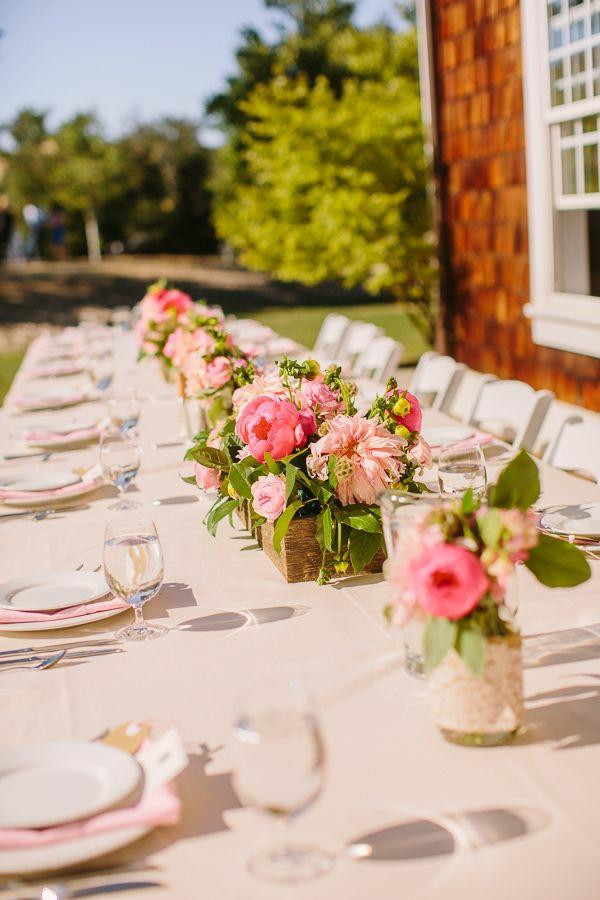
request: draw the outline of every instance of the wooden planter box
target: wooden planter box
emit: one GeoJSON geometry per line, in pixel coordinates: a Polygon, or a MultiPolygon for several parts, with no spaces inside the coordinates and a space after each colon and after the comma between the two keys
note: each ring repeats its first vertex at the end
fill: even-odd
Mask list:
{"type": "Polygon", "coordinates": [[[237,509],[235,512],[236,517],[243,527],[256,539],[259,546],[262,546],[261,539],[262,541],[261,529],[254,526],[251,519],[248,502],[244,502],[242,509],[237,509]]]}
{"type": "MultiPolygon", "coordinates": [[[[322,551],[316,539],[316,517],[308,516],[303,518],[293,519],[286,535],[281,544],[281,554],[277,553],[273,545],[273,523],[266,523],[257,530],[261,533],[260,545],[265,553],[282,574],[285,580],[289,583],[316,581],[322,564],[322,551]]],[[[381,573],[385,556],[383,551],[379,551],[368,566],[362,572],[367,573],[381,573]]],[[[351,566],[348,574],[352,574],[351,566]]]]}

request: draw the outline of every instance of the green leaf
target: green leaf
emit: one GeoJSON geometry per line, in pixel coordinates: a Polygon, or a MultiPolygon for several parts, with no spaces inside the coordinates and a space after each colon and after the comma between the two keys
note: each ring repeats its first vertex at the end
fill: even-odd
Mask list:
{"type": "Polygon", "coordinates": [[[276,521],[273,533],[273,546],[278,554],[281,550],[281,543],[287,532],[290,524],[295,514],[300,507],[304,505],[303,500],[297,500],[288,506],[276,521]]]}
{"type": "Polygon", "coordinates": [[[538,499],[540,492],[540,483],[537,465],[525,450],[521,450],[519,454],[509,463],[499,476],[497,483],[490,491],[490,505],[504,508],[516,508],[525,509],[531,506],[538,499]]]}
{"type": "Polygon", "coordinates": [[[503,524],[501,514],[499,510],[491,507],[486,514],[479,518],[477,522],[482,539],[485,545],[489,547],[496,548],[501,536],[503,528],[503,524]]]}
{"type": "Polygon", "coordinates": [[[296,477],[298,470],[296,467],[288,463],[285,467],[285,479],[286,483],[285,492],[285,500],[287,502],[295,487],[296,481],[296,477]]]}
{"type": "Polygon", "coordinates": [[[461,511],[466,516],[470,516],[479,506],[474,494],[473,489],[469,488],[463,495],[461,503],[461,511]]]}
{"type": "Polygon", "coordinates": [[[282,465],[277,461],[274,460],[268,452],[265,452],[264,457],[264,461],[270,473],[277,475],[281,473],[282,469],[282,465]]]}
{"type": "Polygon", "coordinates": [[[334,453],[328,456],[328,462],[329,480],[333,488],[337,487],[337,477],[335,473],[335,468],[337,461],[337,457],[334,453]]]}
{"type": "Polygon", "coordinates": [[[591,574],[590,566],[583,552],[575,545],[562,540],[541,534],[538,545],[529,551],[529,556],[525,564],[541,583],[550,587],[569,587],[577,585],[589,579],[591,574]]]}
{"type": "Polygon", "coordinates": [[[447,619],[438,617],[431,617],[426,624],[424,636],[424,651],[426,667],[427,671],[432,671],[444,658],[448,652],[454,645],[456,639],[457,629],[457,623],[447,619]]]}
{"type": "Polygon", "coordinates": [[[333,519],[331,509],[330,507],[325,507],[321,515],[322,526],[323,544],[325,549],[331,552],[333,549],[333,519]]]}
{"type": "Polygon", "coordinates": [[[252,499],[252,494],[250,486],[238,464],[234,464],[230,467],[229,474],[229,481],[233,489],[240,497],[244,497],[246,499],[252,499]]]}
{"type": "Polygon", "coordinates": [[[180,479],[187,484],[196,485],[196,480],[195,476],[183,476],[179,475],[180,479]]]}
{"type": "Polygon", "coordinates": [[[351,529],[348,541],[351,562],[355,574],[359,574],[371,561],[381,546],[381,532],[375,533],[363,530],[359,530],[351,529]]]}
{"type": "Polygon", "coordinates": [[[471,627],[465,624],[460,624],[458,631],[458,635],[456,641],[456,649],[458,653],[471,670],[478,676],[483,675],[485,664],[485,640],[480,630],[471,627]]]}
{"type": "Polygon", "coordinates": [[[192,448],[186,458],[192,459],[210,468],[217,468],[226,470],[229,466],[229,461],[227,455],[222,451],[215,448],[203,447],[199,448],[192,448]]]}
{"type": "Polygon", "coordinates": [[[335,513],[338,520],[350,526],[351,528],[376,534],[381,534],[381,525],[376,516],[372,513],[367,511],[363,512],[350,512],[346,509],[336,509],[335,513]]]}
{"type": "Polygon", "coordinates": [[[215,535],[217,526],[220,521],[231,514],[237,505],[237,501],[228,497],[223,497],[218,499],[209,511],[204,521],[208,531],[213,536],[215,535]]]}

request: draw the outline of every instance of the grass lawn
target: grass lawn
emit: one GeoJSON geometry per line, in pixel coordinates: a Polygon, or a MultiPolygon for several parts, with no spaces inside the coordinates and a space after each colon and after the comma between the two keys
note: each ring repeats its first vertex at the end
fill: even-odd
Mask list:
{"type": "Polygon", "coordinates": [[[20,365],[24,355],[25,347],[19,350],[11,351],[4,353],[0,353],[0,404],[1,404],[20,365]]]}
{"type": "Polygon", "coordinates": [[[341,313],[352,319],[360,319],[372,322],[384,329],[386,333],[404,345],[404,356],[401,364],[413,364],[428,347],[425,337],[415,322],[401,305],[374,302],[362,305],[334,306],[308,306],[264,308],[252,311],[249,315],[272,328],[278,333],[291,338],[308,347],[312,347],[324,317],[331,312],[341,313]]]}

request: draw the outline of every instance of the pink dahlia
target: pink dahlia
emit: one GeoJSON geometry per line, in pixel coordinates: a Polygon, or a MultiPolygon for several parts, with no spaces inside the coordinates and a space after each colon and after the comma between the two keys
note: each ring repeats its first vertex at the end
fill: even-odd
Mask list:
{"type": "Polygon", "coordinates": [[[236,434],[248,447],[252,456],[263,463],[267,451],[275,459],[280,459],[305,445],[309,436],[315,433],[317,426],[314,414],[311,410],[299,409],[289,400],[259,396],[248,403],[238,417],[236,424],[236,434]]]}
{"type": "Polygon", "coordinates": [[[313,444],[307,462],[309,472],[315,477],[326,480],[328,457],[332,454],[336,456],[337,493],[342,505],[360,502],[373,504],[381,492],[387,489],[390,483],[398,480],[406,468],[402,458],[406,447],[406,441],[403,437],[391,434],[383,424],[374,419],[366,419],[360,413],[353,416],[339,415],[329,420],[329,432],[313,444]]]}

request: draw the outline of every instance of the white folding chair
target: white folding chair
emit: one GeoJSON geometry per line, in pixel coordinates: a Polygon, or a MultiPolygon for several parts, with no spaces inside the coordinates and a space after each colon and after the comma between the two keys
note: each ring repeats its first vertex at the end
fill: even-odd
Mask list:
{"type": "Polygon", "coordinates": [[[596,482],[600,484],[600,423],[585,420],[580,416],[570,416],[564,420],[555,438],[550,443],[543,458],[545,463],[566,471],[580,472],[592,476],[596,482]]]}
{"type": "Polygon", "coordinates": [[[410,383],[409,390],[418,397],[422,404],[443,411],[447,411],[453,402],[467,367],[448,356],[442,356],[433,351],[428,351],[421,356],[410,383]]]}
{"type": "Polygon", "coordinates": [[[327,315],[324,319],[314,345],[313,350],[313,354],[317,357],[321,357],[331,359],[335,358],[338,353],[343,340],[350,324],[350,320],[346,316],[333,313],[327,315]]]}
{"type": "Polygon", "coordinates": [[[368,343],[357,359],[354,373],[356,378],[368,378],[381,383],[383,387],[390,376],[396,372],[403,354],[403,345],[386,335],[376,337],[368,343]]]}
{"type": "Polygon", "coordinates": [[[513,380],[492,380],[483,383],[469,418],[469,423],[493,434],[511,444],[514,449],[523,448],[532,452],[538,435],[555,394],[550,391],[544,390],[536,391],[524,382],[513,380]]]}
{"type": "Polygon", "coordinates": [[[356,367],[361,354],[376,337],[383,335],[383,330],[371,322],[352,321],[347,331],[338,353],[338,358],[331,361],[342,366],[343,373],[347,376],[354,377],[356,372],[356,367]]]}

